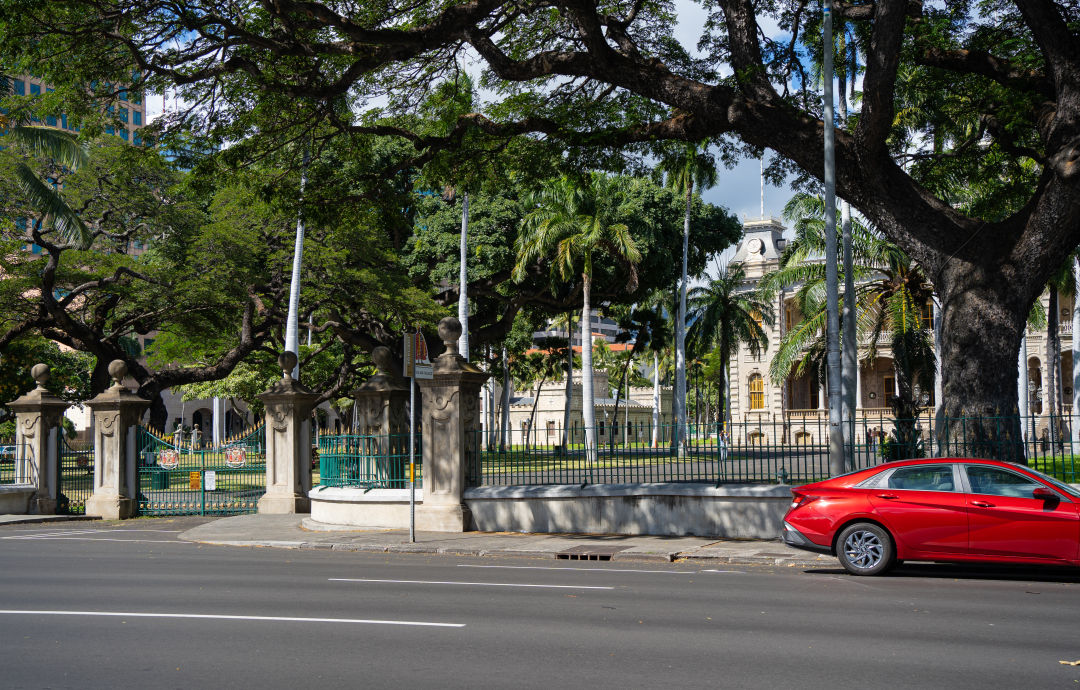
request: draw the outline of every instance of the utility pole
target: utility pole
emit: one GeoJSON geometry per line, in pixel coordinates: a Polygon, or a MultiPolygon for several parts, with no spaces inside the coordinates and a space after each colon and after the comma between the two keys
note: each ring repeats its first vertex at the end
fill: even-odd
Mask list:
{"type": "Polygon", "coordinates": [[[824,106],[824,165],[826,240],[827,373],[830,450],[829,457],[830,475],[835,476],[846,472],[841,386],[842,376],[839,331],[838,253],[836,227],[833,74],[832,0],[823,0],[824,86],[823,90],[824,106]]]}
{"type": "Polygon", "coordinates": [[[469,204],[469,196],[466,192],[463,196],[462,217],[460,240],[460,261],[458,317],[462,329],[458,345],[459,354],[467,361],[469,360],[468,304],[467,293],[467,244],[469,204]]]}
{"type": "Polygon", "coordinates": [[[294,249],[294,254],[290,286],[289,309],[287,318],[285,340],[285,349],[297,355],[297,363],[292,373],[294,379],[299,380],[298,310],[300,285],[300,274],[305,230],[302,209],[304,191],[306,185],[310,151],[305,148],[300,186],[300,198],[301,208],[298,212],[297,228],[294,249]]]}

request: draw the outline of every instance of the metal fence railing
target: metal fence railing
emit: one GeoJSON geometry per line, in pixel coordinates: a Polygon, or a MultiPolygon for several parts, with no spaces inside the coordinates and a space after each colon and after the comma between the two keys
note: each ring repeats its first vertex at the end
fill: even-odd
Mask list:
{"type": "MultiPolygon", "coordinates": [[[[564,435],[561,429],[548,425],[538,434],[512,428],[504,440],[489,432],[473,432],[467,476],[470,486],[666,482],[753,483],[807,483],[830,476],[828,422],[822,419],[788,418],[731,423],[688,425],[686,442],[674,444],[674,426],[666,425],[653,429],[648,424],[606,425],[596,427],[597,446],[594,452],[586,452],[584,427],[574,426],[564,435]]],[[[1080,464],[1075,457],[1071,431],[1060,418],[970,417],[936,419],[929,415],[915,419],[895,420],[885,417],[858,418],[845,424],[845,466],[850,471],[898,459],[925,457],[987,457],[1023,463],[1070,483],[1080,480],[1080,464]]]]}
{"type": "Polygon", "coordinates": [[[23,455],[20,448],[16,445],[15,439],[0,439],[0,485],[12,484],[16,483],[17,475],[17,462],[23,455]]]}
{"type": "Polygon", "coordinates": [[[73,515],[83,515],[86,511],[86,502],[93,493],[94,463],[94,451],[92,443],[86,442],[80,443],[71,441],[63,437],[59,441],[59,464],[58,468],[60,504],[61,511],[73,515]]]}
{"type": "Polygon", "coordinates": [[[139,486],[138,509],[141,515],[223,515],[255,512],[258,500],[266,491],[265,426],[259,425],[218,446],[208,446],[200,441],[184,440],[176,435],[170,439],[145,427],[139,427],[137,440],[138,454],[138,482],[139,486]]]}
{"type": "MultiPolygon", "coordinates": [[[[352,487],[368,489],[392,489],[409,488],[409,434],[375,435],[343,434],[321,434],[318,439],[319,485],[333,487],[352,487]]],[[[419,484],[422,478],[422,439],[420,434],[415,435],[415,481],[419,484]]]]}

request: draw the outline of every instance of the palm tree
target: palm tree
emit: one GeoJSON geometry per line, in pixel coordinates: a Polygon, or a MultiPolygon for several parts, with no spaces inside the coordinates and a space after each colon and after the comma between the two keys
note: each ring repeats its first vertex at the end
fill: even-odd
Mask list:
{"type": "MultiPolygon", "coordinates": [[[[40,217],[42,227],[50,227],[56,230],[62,240],[83,248],[88,247],[92,239],[91,233],[77,213],[69,207],[60,194],[56,180],[42,179],[23,161],[18,161],[15,170],[19,185],[31,206],[40,217]]],[[[32,150],[35,154],[47,157],[56,165],[74,172],[89,160],[88,148],[71,134],[59,128],[29,124],[29,117],[20,113],[0,112],[0,138],[23,144],[32,150]]],[[[13,93],[12,80],[8,77],[0,74],[0,98],[13,93]]]]}
{"type": "Polygon", "coordinates": [[[685,194],[684,226],[681,270],[679,288],[679,304],[676,323],[676,383],[675,400],[677,420],[676,425],[676,442],[681,449],[685,444],[686,430],[686,354],[685,346],[687,306],[687,280],[688,244],[692,198],[695,185],[701,190],[713,187],[718,179],[715,158],[707,152],[705,142],[686,142],[673,148],[662,158],[658,169],[665,174],[667,186],[685,194]]]}
{"type": "Polygon", "coordinates": [[[755,357],[768,346],[768,337],[762,326],[774,324],[774,312],[771,301],[743,288],[745,277],[744,267],[738,262],[720,266],[718,275],[705,286],[694,288],[689,297],[690,342],[693,349],[700,352],[715,349],[721,358],[720,368],[724,376],[719,414],[719,419],[724,420],[729,409],[727,398],[730,392],[727,374],[730,357],[735,354],[740,343],[746,343],[755,357]]]}
{"type": "MultiPolygon", "coordinates": [[[[932,287],[923,273],[906,254],[861,223],[853,222],[852,241],[858,340],[868,342],[867,359],[874,359],[882,335],[888,333],[899,394],[892,403],[899,451],[913,455],[918,451],[915,429],[920,404],[914,393],[916,382],[928,391],[935,370],[931,326],[923,317],[923,308],[933,296],[932,287]]],[[[807,195],[796,195],[785,209],[785,216],[795,220],[796,238],[784,249],[778,269],[765,275],[758,286],[763,295],[771,298],[780,288],[796,286],[792,301],[804,317],[803,321],[789,326],[770,365],[770,379],[781,385],[790,375],[823,370],[825,306],[825,265],[818,259],[824,247],[824,226],[821,199],[807,195]]]]}
{"type": "Polygon", "coordinates": [[[637,284],[636,263],[641,260],[641,254],[626,225],[615,221],[625,197],[621,178],[592,173],[577,181],[565,176],[545,183],[539,191],[527,200],[526,207],[532,209],[523,220],[521,232],[516,243],[517,260],[513,273],[514,280],[523,280],[528,266],[537,261],[547,259],[552,261],[555,275],[565,281],[579,271],[582,281],[582,307],[581,328],[582,344],[583,410],[587,458],[595,461],[597,450],[596,442],[591,337],[591,292],[595,259],[601,254],[609,256],[623,265],[628,274],[628,290],[634,290],[637,284]]]}

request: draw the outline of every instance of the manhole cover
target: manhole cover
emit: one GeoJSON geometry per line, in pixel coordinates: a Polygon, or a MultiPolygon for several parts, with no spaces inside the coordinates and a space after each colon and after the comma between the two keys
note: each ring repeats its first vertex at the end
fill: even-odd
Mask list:
{"type": "Polygon", "coordinates": [[[555,554],[556,559],[571,560],[610,561],[615,553],[628,549],[628,546],[586,545],[573,547],[555,554]]]}

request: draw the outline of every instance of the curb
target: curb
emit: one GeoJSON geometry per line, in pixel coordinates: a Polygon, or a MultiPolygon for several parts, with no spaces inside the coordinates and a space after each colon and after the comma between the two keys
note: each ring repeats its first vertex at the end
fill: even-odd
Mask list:
{"type": "Polygon", "coordinates": [[[57,522],[84,521],[97,521],[102,519],[97,516],[73,515],[28,515],[26,516],[5,516],[5,519],[0,520],[0,526],[23,524],[35,524],[57,522]]]}
{"type": "MultiPolygon", "coordinates": [[[[421,544],[385,544],[341,543],[262,540],[243,541],[225,540],[192,540],[188,543],[222,546],[334,551],[345,552],[432,554],[478,557],[517,557],[556,560],[556,552],[549,550],[523,549],[472,549],[421,544]]],[[[611,561],[638,561],[671,563],[675,562],[730,565],[759,565],[785,567],[831,567],[836,564],[834,559],[811,560],[771,556],[709,555],[690,552],[656,552],[636,553],[619,552],[612,555],[611,561]]]]}

